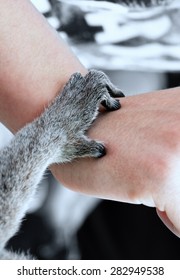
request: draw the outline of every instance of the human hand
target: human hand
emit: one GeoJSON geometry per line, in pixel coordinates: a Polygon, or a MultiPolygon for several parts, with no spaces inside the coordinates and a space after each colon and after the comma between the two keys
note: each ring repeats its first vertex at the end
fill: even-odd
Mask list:
{"type": "Polygon", "coordinates": [[[156,207],[158,214],[169,229],[180,237],[180,131],[180,88],[170,89],[121,99],[121,103],[122,107],[119,111],[107,113],[102,113],[95,122],[88,133],[91,138],[103,141],[107,149],[107,155],[100,159],[87,159],[77,160],[72,163],[52,167],[52,171],[58,180],[75,191],[103,198],[137,204],[141,203],[148,206],[156,207]]]}

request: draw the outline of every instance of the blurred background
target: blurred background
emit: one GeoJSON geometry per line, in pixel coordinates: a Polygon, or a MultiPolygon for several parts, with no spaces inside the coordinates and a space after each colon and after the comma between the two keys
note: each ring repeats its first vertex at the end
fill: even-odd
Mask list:
{"type": "MultiPolygon", "coordinates": [[[[30,0],[71,47],[82,63],[88,68],[94,68],[104,70],[114,83],[119,86],[126,96],[149,92],[153,90],[179,86],[180,78],[180,1],[122,0],[101,1],[83,0],[30,0]],[[151,4],[155,2],[159,2],[159,6],[151,4]]],[[[156,214],[155,209],[139,205],[134,205],[97,199],[73,192],[65,188],[52,177],[51,172],[47,172],[43,181],[18,234],[10,240],[8,247],[17,250],[21,249],[28,250],[39,259],[180,259],[180,241],[162,223],[156,214]]],[[[4,126],[0,123],[0,148],[7,144],[13,136],[4,126]]]]}

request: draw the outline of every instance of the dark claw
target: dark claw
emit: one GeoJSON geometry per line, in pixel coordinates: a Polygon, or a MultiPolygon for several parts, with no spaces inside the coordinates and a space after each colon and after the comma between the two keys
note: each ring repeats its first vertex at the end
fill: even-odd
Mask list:
{"type": "Polygon", "coordinates": [[[98,154],[97,158],[100,158],[106,155],[106,149],[102,144],[99,148],[99,156],[98,154]]]}
{"type": "Polygon", "coordinates": [[[125,96],[123,92],[119,90],[120,91],[116,92],[116,97],[125,97],[125,96]]]}
{"type": "Polygon", "coordinates": [[[117,90],[111,89],[108,85],[106,86],[108,91],[112,97],[125,97],[124,93],[122,91],[118,89],[115,89],[117,90]]]}
{"type": "Polygon", "coordinates": [[[121,105],[119,100],[114,99],[113,105],[112,103],[111,105],[107,104],[108,103],[104,100],[100,103],[109,111],[117,110],[121,108],[121,105]]]}
{"type": "Polygon", "coordinates": [[[115,110],[117,110],[121,108],[121,106],[120,101],[115,99],[114,102],[112,109],[115,110]]]}

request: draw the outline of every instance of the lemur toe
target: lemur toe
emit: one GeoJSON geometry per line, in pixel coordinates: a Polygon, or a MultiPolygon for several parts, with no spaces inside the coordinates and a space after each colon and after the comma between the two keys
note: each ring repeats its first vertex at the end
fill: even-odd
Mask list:
{"type": "Polygon", "coordinates": [[[106,149],[104,145],[102,144],[98,144],[98,146],[96,158],[100,158],[106,155],[106,149]]]}
{"type": "Polygon", "coordinates": [[[111,99],[111,102],[108,102],[108,100],[104,100],[100,103],[109,111],[112,111],[120,109],[121,107],[120,101],[116,99],[111,99]]]}

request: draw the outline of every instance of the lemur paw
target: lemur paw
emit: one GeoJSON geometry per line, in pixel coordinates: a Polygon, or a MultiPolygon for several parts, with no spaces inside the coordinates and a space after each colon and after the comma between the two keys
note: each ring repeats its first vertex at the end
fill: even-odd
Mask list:
{"type": "Polygon", "coordinates": [[[100,142],[92,140],[85,136],[85,133],[97,116],[100,104],[102,104],[106,109],[111,111],[119,109],[121,106],[119,100],[115,99],[115,97],[124,97],[123,93],[111,83],[109,79],[103,72],[95,70],[90,70],[84,77],[79,73],[73,74],[61,93],[54,101],[52,105],[49,109],[47,118],[51,123],[50,127],[54,130],[50,133],[55,140],[59,139],[59,145],[60,151],[57,162],[68,161],[80,157],[102,157],[106,153],[104,145],[100,142]]]}

